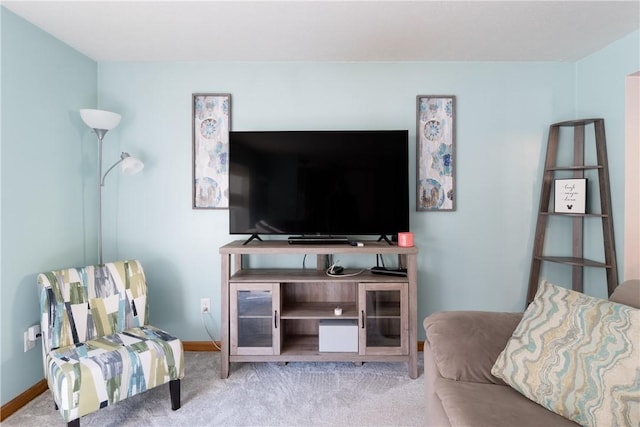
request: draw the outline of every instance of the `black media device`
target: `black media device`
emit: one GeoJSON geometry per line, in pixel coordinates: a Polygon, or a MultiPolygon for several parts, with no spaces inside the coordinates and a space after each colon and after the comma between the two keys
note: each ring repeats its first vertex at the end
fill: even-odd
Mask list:
{"type": "Polygon", "coordinates": [[[262,235],[290,235],[290,243],[322,243],[349,242],[347,236],[373,235],[385,238],[409,229],[408,130],[375,130],[371,131],[231,131],[229,137],[229,220],[231,234],[250,234],[251,238],[247,242],[262,235]]]}
{"type": "Polygon", "coordinates": [[[376,266],[378,267],[373,267],[370,269],[371,273],[376,274],[386,275],[403,276],[407,276],[407,269],[405,268],[392,268],[382,267],[376,266]]]}

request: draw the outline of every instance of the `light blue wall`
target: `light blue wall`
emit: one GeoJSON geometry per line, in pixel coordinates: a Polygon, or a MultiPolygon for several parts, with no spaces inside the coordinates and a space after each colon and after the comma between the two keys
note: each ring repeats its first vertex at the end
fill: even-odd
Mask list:
{"type": "MultiPolygon", "coordinates": [[[[231,92],[233,129],[409,129],[411,146],[411,224],[421,251],[419,262],[419,319],[436,310],[459,309],[518,310],[524,305],[543,158],[549,123],[589,115],[606,117],[610,157],[622,170],[623,140],[620,79],[638,64],[638,32],[575,64],[555,63],[222,63],[206,62],[152,63],[94,63],[2,8],[2,149],[0,153],[2,181],[1,215],[2,405],[42,378],[39,351],[22,353],[22,331],[38,319],[34,277],[41,270],[96,262],[95,139],[78,119],[78,108],[97,106],[124,114],[121,125],[105,137],[105,164],[112,162],[123,149],[143,159],[147,165],[142,174],[128,178],[112,173],[105,188],[105,260],[137,257],[144,263],[151,289],[151,321],[188,341],[207,339],[199,318],[199,298],[211,296],[218,337],[220,275],[218,247],[230,240],[226,210],[191,210],[191,92],[231,92]],[[416,213],[414,193],[415,97],[419,94],[453,94],[457,96],[457,173],[458,211],[451,213],[416,213]],[[590,76],[602,76],[594,90],[590,76]]],[[[622,171],[612,174],[615,212],[622,212],[622,171]]]]}
{"type": "Polygon", "coordinates": [[[217,332],[219,326],[220,262],[217,247],[229,241],[227,210],[191,210],[191,164],[192,160],[191,97],[192,92],[231,92],[233,130],[307,129],[409,129],[411,146],[411,226],[419,251],[419,319],[436,310],[459,309],[520,310],[524,306],[541,173],[541,163],[549,123],[574,118],[574,64],[549,63],[192,63],[100,63],[99,68],[100,106],[123,113],[123,124],[105,139],[112,159],[123,149],[140,156],[148,165],[140,176],[114,178],[105,191],[106,207],[106,259],[136,257],[142,260],[152,288],[152,320],[187,340],[206,340],[199,317],[199,298],[211,297],[217,332]],[[455,94],[457,98],[457,173],[458,211],[451,213],[415,213],[415,97],[419,94],[455,94]]]}
{"type": "MultiPolygon", "coordinates": [[[[625,164],[625,77],[640,70],[640,31],[636,31],[610,45],[606,48],[581,60],[576,63],[577,115],[587,117],[603,117],[605,121],[610,174],[612,185],[612,200],[617,253],[620,280],[623,280],[624,264],[624,238],[637,238],[637,236],[624,236],[624,186],[625,164]]],[[[597,247],[589,249],[591,253],[597,253],[597,247]]],[[[593,289],[597,284],[591,283],[593,289]]],[[[592,244],[598,245],[599,241],[592,244]]]]}
{"type": "Polygon", "coordinates": [[[96,259],[95,219],[96,207],[94,170],[97,162],[96,145],[81,123],[77,113],[79,106],[96,106],[97,64],[4,8],[0,8],[1,20],[2,93],[1,168],[1,316],[1,400],[3,405],[43,378],[40,346],[24,354],[22,335],[27,327],[39,321],[36,276],[39,272],[70,265],[83,265],[96,259]]]}

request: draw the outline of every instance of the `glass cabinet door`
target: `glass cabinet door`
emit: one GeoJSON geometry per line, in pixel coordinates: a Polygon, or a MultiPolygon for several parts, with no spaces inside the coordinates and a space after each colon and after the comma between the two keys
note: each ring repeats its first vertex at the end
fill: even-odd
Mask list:
{"type": "Polygon", "coordinates": [[[271,283],[263,284],[232,283],[230,297],[230,355],[279,355],[280,347],[279,308],[280,304],[279,285],[271,283]]]}
{"type": "Polygon", "coordinates": [[[359,289],[359,307],[360,311],[359,340],[359,346],[360,354],[401,355],[408,354],[408,326],[407,283],[361,283],[359,289]]]}

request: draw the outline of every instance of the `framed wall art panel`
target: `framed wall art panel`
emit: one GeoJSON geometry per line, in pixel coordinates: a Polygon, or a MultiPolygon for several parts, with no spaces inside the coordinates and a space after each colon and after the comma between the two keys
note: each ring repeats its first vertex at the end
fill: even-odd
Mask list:
{"type": "Polygon", "coordinates": [[[416,137],[417,180],[416,211],[452,211],[456,210],[455,174],[455,96],[418,95],[416,104],[417,124],[416,137]]]}
{"type": "Polygon", "coordinates": [[[228,175],[229,133],[231,125],[231,94],[194,93],[192,97],[193,119],[193,209],[227,209],[229,205],[229,182],[228,175]]]}

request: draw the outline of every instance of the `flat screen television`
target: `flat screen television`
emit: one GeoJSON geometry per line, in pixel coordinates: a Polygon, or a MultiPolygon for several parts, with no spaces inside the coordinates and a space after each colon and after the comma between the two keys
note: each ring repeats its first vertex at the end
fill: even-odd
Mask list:
{"type": "Polygon", "coordinates": [[[395,236],[398,232],[409,231],[408,140],[408,130],[376,130],[372,131],[231,131],[229,137],[229,220],[230,234],[312,236],[324,238],[362,235],[395,236]]]}

